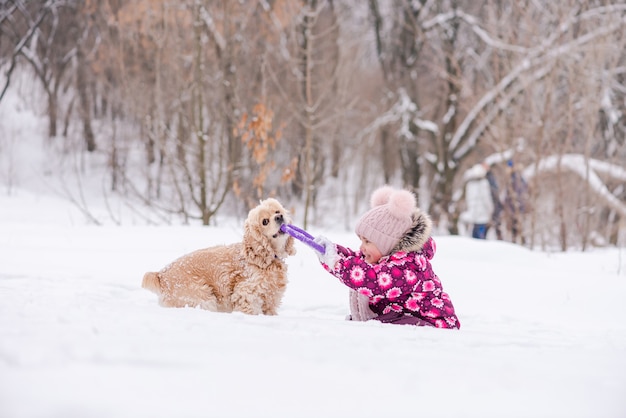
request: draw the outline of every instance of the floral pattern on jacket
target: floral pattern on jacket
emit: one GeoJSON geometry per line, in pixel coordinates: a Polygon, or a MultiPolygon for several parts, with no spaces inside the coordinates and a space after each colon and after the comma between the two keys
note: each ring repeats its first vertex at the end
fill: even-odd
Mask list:
{"type": "Polygon", "coordinates": [[[325,264],[324,268],[339,279],[347,286],[368,297],[371,310],[378,315],[385,315],[393,312],[418,318],[438,328],[460,328],[460,324],[449,296],[443,289],[440,280],[433,270],[430,261],[434,256],[437,247],[430,234],[430,218],[418,212],[414,216],[415,222],[413,227],[393,250],[391,254],[382,258],[375,264],[368,264],[360,252],[336,244],[337,259],[332,268],[325,264]]]}

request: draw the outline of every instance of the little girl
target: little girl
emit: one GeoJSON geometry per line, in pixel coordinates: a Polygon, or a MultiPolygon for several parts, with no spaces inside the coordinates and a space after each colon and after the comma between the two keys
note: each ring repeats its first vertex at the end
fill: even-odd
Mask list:
{"type": "Polygon", "coordinates": [[[430,235],[432,226],[430,218],[416,207],[415,198],[411,192],[385,186],[376,190],[371,197],[371,209],[357,221],[355,231],[362,243],[358,252],[332,243],[321,235],[315,241],[325,247],[325,254],[317,254],[324,268],[351,289],[350,296],[351,320],[362,321],[373,319],[386,323],[432,326],[440,328],[461,328],[449,295],[444,292],[440,281],[430,264],[436,249],[434,241],[430,235]]]}

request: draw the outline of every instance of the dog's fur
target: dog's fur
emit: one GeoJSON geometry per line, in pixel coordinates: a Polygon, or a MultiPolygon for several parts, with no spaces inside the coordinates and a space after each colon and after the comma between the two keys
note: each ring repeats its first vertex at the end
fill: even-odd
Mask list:
{"type": "Polygon", "coordinates": [[[249,314],[259,314],[276,315],[287,284],[287,267],[284,260],[287,256],[295,254],[294,239],[280,230],[282,224],[291,222],[288,211],[275,199],[269,198],[250,211],[244,225],[243,241],[225,246],[217,246],[199,250],[183,256],[173,262],[158,272],[147,272],[143,278],[142,287],[153,291],[159,295],[159,303],[166,307],[198,307],[212,311],[225,312],[239,311],[249,314]]]}

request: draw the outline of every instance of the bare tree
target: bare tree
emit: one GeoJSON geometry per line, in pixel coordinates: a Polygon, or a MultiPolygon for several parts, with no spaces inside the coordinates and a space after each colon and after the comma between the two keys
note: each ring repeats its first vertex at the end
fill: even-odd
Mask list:
{"type": "Polygon", "coordinates": [[[0,52],[1,62],[9,61],[8,67],[5,72],[5,77],[4,84],[0,92],[0,101],[1,101],[10,85],[13,72],[15,70],[18,58],[29,43],[46,17],[50,12],[51,8],[55,6],[55,2],[48,2],[36,10],[36,16],[31,17],[27,9],[24,1],[16,0],[1,3],[0,9],[0,52]]]}
{"type": "Polygon", "coordinates": [[[286,135],[290,137],[291,154],[298,156],[298,168],[292,182],[292,193],[304,200],[304,227],[310,222],[310,211],[315,205],[317,197],[317,189],[323,182],[326,175],[337,175],[338,148],[336,136],[345,99],[340,90],[341,81],[338,72],[340,67],[339,34],[339,24],[334,2],[326,0],[303,0],[297,4],[285,4],[281,14],[292,16],[281,36],[287,48],[275,49],[268,61],[268,70],[289,117],[295,124],[286,130],[286,135]],[[325,166],[327,158],[333,166],[330,170],[325,166]]]}
{"type": "MultiPolygon", "coordinates": [[[[145,172],[148,188],[143,196],[144,201],[160,206],[159,202],[170,211],[180,213],[187,218],[198,219],[208,225],[228,196],[237,191],[244,194],[243,200],[249,204],[252,187],[248,187],[249,172],[242,141],[235,128],[243,114],[261,101],[258,73],[259,69],[252,57],[263,53],[253,49],[255,36],[266,36],[257,30],[263,25],[256,21],[263,16],[258,7],[251,8],[228,1],[191,1],[186,3],[162,1],[160,10],[148,3],[127,5],[118,12],[120,25],[135,21],[126,16],[131,15],[144,25],[137,34],[131,26],[129,35],[124,34],[123,43],[133,54],[123,54],[122,58],[126,65],[125,84],[129,93],[125,100],[136,103],[132,110],[140,116],[147,153],[148,168],[145,172]],[[153,13],[144,13],[147,6],[153,13]]],[[[142,188],[132,184],[130,189],[137,190],[142,188]]],[[[126,175],[129,184],[134,182],[126,175]]]]}

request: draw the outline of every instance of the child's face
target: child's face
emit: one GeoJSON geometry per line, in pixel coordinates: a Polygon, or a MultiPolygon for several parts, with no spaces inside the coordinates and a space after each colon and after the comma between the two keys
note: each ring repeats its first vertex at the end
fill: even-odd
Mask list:
{"type": "Polygon", "coordinates": [[[360,250],[364,257],[367,262],[371,264],[375,264],[381,259],[382,255],[380,251],[374,243],[359,235],[361,242],[360,250]]]}

